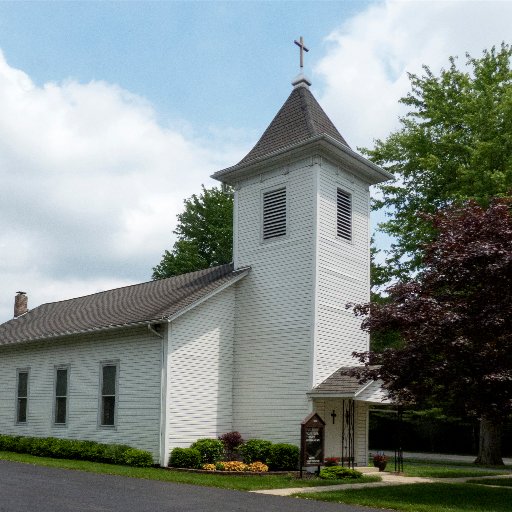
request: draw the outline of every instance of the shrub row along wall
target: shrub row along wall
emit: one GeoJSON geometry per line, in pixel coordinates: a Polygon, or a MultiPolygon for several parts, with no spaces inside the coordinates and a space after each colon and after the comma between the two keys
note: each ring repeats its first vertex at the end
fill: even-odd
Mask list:
{"type": "Polygon", "coordinates": [[[85,460],[89,461],[143,467],[149,467],[153,465],[152,455],[147,451],[136,449],[126,445],[112,444],[104,444],[93,441],[87,441],[60,439],[51,437],[43,438],[16,436],[0,435],[0,450],[57,458],[85,460]]]}
{"type": "MultiPolygon", "coordinates": [[[[267,465],[273,470],[294,470],[298,468],[299,460],[299,448],[293,445],[281,443],[273,444],[269,441],[264,440],[252,439],[241,445],[236,449],[245,464],[249,464],[257,462],[261,462],[267,465]]],[[[172,450],[169,462],[170,466],[175,467],[195,469],[199,468],[204,464],[217,464],[225,454],[225,449],[223,443],[216,439],[199,439],[188,448],[176,448],[172,450]]]]}

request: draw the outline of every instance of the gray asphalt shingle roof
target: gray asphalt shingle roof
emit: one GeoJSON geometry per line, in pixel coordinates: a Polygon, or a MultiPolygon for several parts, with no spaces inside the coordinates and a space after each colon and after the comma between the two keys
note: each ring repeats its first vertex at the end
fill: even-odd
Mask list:
{"type": "Polygon", "coordinates": [[[254,147],[238,164],[244,164],[284,148],[322,134],[327,134],[347,146],[346,142],[307,87],[295,87],[292,92],[254,147]]]}
{"type": "Polygon", "coordinates": [[[299,86],[294,88],[288,98],[256,144],[246,156],[237,164],[229,168],[219,171],[212,176],[218,178],[226,173],[245,166],[259,159],[321,135],[327,135],[346,146],[349,147],[347,143],[307,87],[299,86]]]}
{"type": "Polygon", "coordinates": [[[147,322],[156,322],[166,320],[217,289],[247,272],[247,269],[234,270],[232,263],[173,277],[115,289],[73,299],[44,304],[35,308],[24,315],[0,325],[0,345],[19,343],[34,340],[87,332],[120,326],[125,326],[147,322]]]}
{"type": "Polygon", "coordinates": [[[341,373],[352,368],[348,367],[342,367],[337,370],[321,383],[314,388],[310,393],[310,395],[321,394],[331,394],[335,395],[339,394],[348,395],[355,395],[368,385],[366,384],[360,384],[357,378],[345,375],[341,373]]]}

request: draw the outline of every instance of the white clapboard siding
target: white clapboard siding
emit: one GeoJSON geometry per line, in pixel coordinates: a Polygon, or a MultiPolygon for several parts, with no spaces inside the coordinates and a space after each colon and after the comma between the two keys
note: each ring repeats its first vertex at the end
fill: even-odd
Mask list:
{"type": "Polygon", "coordinates": [[[106,443],[119,443],[150,451],[157,463],[159,455],[160,431],[160,393],[162,340],[144,329],[139,328],[112,333],[94,334],[58,341],[2,347],[0,353],[0,432],[4,434],[91,440],[106,443]],[[119,363],[118,384],[117,423],[115,428],[98,426],[100,364],[105,361],[115,361],[119,363]],[[54,387],[54,374],[56,365],[67,365],[69,369],[68,406],[68,421],[66,426],[53,425],[54,387]],[[28,415],[26,425],[15,424],[16,370],[30,367],[29,384],[28,415]]]}
{"type": "Polygon", "coordinates": [[[369,418],[369,406],[366,402],[356,401],[355,404],[355,461],[358,466],[366,466],[368,463],[368,440],[369,418]]]}
{"type": "MultiPolygon", "coordinates": [[[[325,422],[325,457],[341,457],[342,453],[342,426],[343,422],[342,413],[342,398],[330,398],[328,399],[315,399],[313,402],[313,410],[318,413],[325,422]],[[336,415],[333,423],[332,416],[331,415],[333,410],[336,415]]],[[[368,404],[356,400],[354,408],[354,450],[355,464],[358,466],[366,466],[368,462],[367,449],[368,451],[368,404]]]]}
{"type": "Polygon", "coordinates": [[[232,430],[233,349],[234,327],[235,293],[234,286],[226,289],[172,322],[169,329],[168,354],[168,395],[167,399],[168,419],[168,443],[170,451],[175,447],[187,447],[199,438],[214,438],[232,430]]]}
{"type": "Polygon", "coordinates": [[[290,164],[285,168],[271,169],[265,174],[238,184],[235,215],[235,260],[238,266],[252,266],[249,275],[237,284],[236,330],[234,352],[234,377],[233,428],[241,432],[245,438],[264,438],[276,442],[299,443],[301,420],[310,412],[306,394],[311,388],[313,316],[314,302],[313,296],[314,202],[314,169],[311,158],[290,164]],[[280,189],[286,187],[287,213],[287,231],[284,237],[264,240],[262,234],[262,212],[263,196],[267,191],[280,189]]]}
{"type": "Polygon", "coordinates": [[[368,185],[342,168],[337,168],[324,159],[318,177],[317,287],[316,292],[316,322],[314,376],[313,386],[318,385],[341,366],[352,366],[358,363],[351,355],[353,351],[364,351],[368,349],[368,335],[360,329],[361,320],[345,307],[347,303],[363,303],[369,300],[370,285],[369,280],[369,196],[368,185]],[[337,192],[339,188],[350,195],[352,210],[352,232],[350,241],[337,236],[337,192]]]}

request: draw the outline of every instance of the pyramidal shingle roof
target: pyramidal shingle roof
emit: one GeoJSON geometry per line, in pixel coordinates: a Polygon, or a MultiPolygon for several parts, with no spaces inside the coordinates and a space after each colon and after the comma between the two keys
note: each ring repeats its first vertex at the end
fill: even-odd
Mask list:
{"type": "Polygon", "coordinates": [[[237,165],[245,164],[262,157],[322,134],[329,135],[349,148],[347,143],[312,94],[307,86],[299,85],[293,89],[288,98],[254,147],[237,165]]]}
{"type": "Polygon", "coordinates": [[[128,326],[149,322],[165,321],[221,287],[244,275],[248,269],[233,270],[233,264],[228,264],[164,279],[114,289],[68,300],[44,304],[19,317],[0,325],[0,345],[4,345],[34,340],[38,340],[111,328],[128,326]]]}
{"type": "Polygon", "coordinates": [[[214,173],[213,178],[220,179],[223,175],[281,151],[322,135],[327,135],[348,148],[349,146],[317,101],[309,89],[309,83],[304,79],[296,81],[296,85],[287,99],[257,143],[251,150],[240,162],[233,166],[214,173]]]}

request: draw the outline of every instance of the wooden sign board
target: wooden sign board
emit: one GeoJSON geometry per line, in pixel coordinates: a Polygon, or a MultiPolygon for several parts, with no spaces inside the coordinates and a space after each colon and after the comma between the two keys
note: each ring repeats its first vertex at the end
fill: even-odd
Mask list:
{"type": "Polygon", "coordinates": [[[301,466],[319,466],[324,464],[324,445],[325,437],[324,433],[325,423],[319,415],[313,412],[304,419],[301,423],[301,466]]]}

